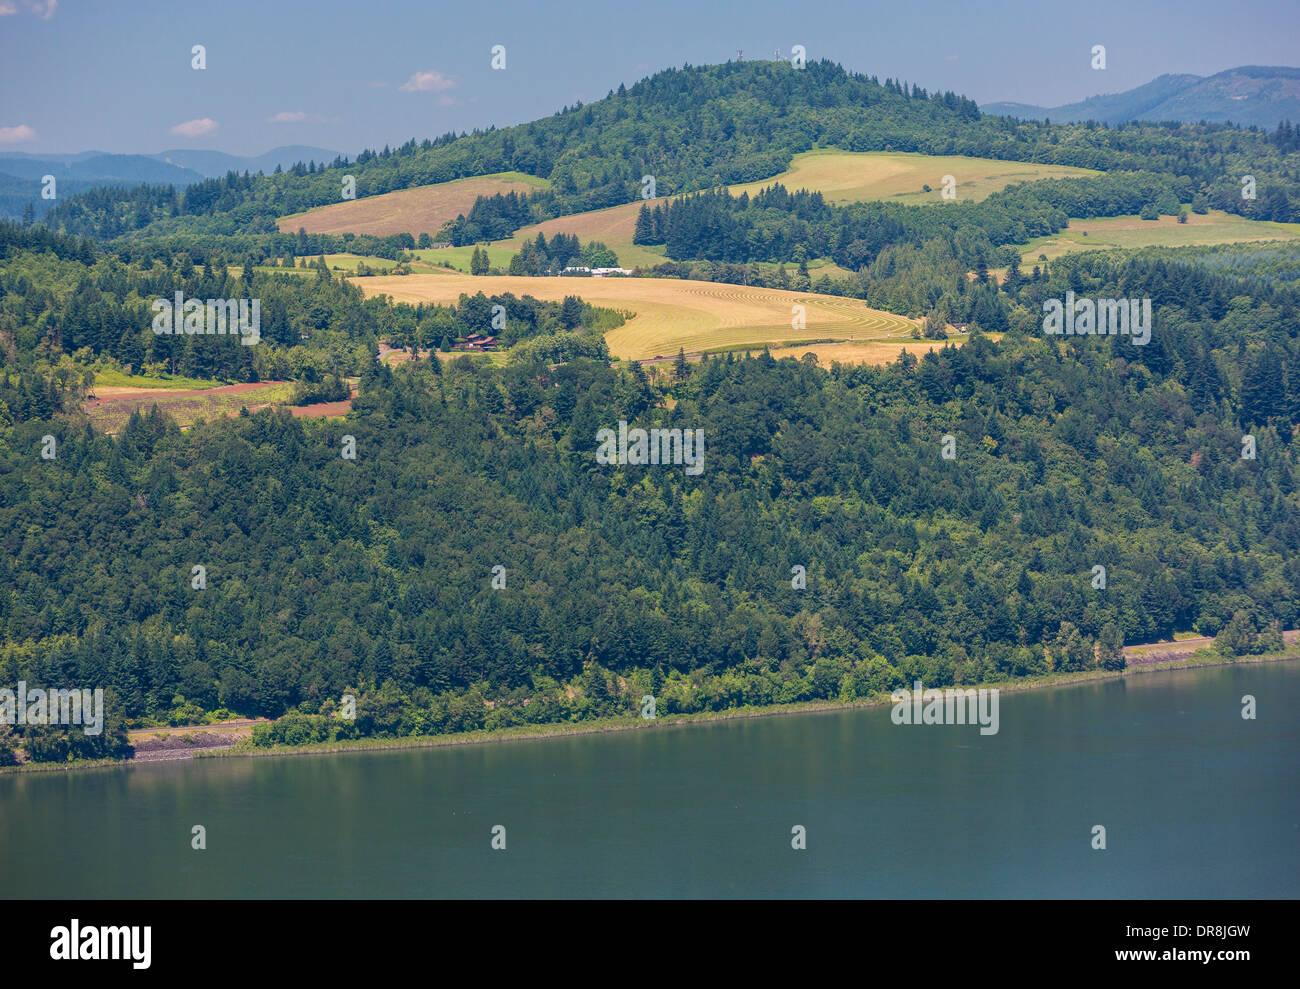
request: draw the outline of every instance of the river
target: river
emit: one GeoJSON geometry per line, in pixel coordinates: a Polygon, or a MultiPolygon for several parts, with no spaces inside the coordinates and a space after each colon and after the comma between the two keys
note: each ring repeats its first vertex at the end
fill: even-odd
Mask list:
{"type": "Polygon", "coordinates": [[[1300,663],[1288,662],[1159,673],[1000,695],[1000,731],[985,737],[976,726],[894,725],[889,707],[757,718],[624,732],[428,749],[147,764],[107,770],[0,776],[0,895],[17,898],[832,897],[1295,898],[1300,890],[1300,663]],[[1240,716],[1246,693],[1257,699],[1257,719],[1240,716]],[[191,848],[194,825],[206,829],[206,850],[191,848]],[[791,848],[795,825],[806,830],[806,849],[791,848]],[[1106,849],[1093,848],[1095,825],[1105,827],[1106,849]],[[504,828],[504,849],[492,848],[497,825],[504,828]]]}

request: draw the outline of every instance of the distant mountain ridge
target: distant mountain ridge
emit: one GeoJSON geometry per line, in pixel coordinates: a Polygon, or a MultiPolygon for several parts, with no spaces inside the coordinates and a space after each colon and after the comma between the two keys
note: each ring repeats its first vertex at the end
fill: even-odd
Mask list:
{"type": "Polygon", "coordinates": [[[19,179],[40,182],[45,174],[54,175],[57,180],[169,183],[185,185],[202,180],[205,176],[196,171],[165,162],[148,155],[125,155],[96,152],[84,152],[77,155],[49,156],[24,156],[0,154],[0,173],[19,179]]]}
{"type": "Polygon", "coordinates": [[[286,170],[297,162],[328,163],[341,156],[339,152],[308,146],[281,146],[255,157],[237,156],[217,151],[177,149],[150,154],[112,154],[93,150],[70,154],[47,154],[16,152],[0,152],[0,217],[20,217],[27,204],[31,203],[35,217],[43,216],[54,202],[40,198],[41,184],[45,175],[55,175],[58,197],[74,195],[102,185],[168,184],[183,187],[211,178],[224,177],[228,172],[271,173],[278,166],[286,170]]]}
{"type": "Polygon", "coordinates": [[[250,157],[236,156],[217,151],[209,151],[190,149],[177,149],[160,152],[150,157],[187,169],[195,171],[208,178],[221,177],[230,171],[255,173],[261,171],[270,174],[278,166],[285,170],[300,161],[304,163],[314,161],[318,164],[342,157],[342,153],[317,147],[296,145],[278,147],[258,156],[250,157]]]}
{"type": "Polygon", "coordinates": [[[97,179],[109,181],[188,184],[207,178],[223,177],[228,171],[271,172],[278,166],[287,168],[300,161],[328,162],[342,156],[340,152],[311,146],[280,146],[258,156],[237,156],[218,151],[190,149],[171,149],[152,154],[112,154],[94,150],[70,154],[47,154],[16,152],[0,152],[0,173],[19,178],[41,178],[45,173],[77,179],[97,179]]]}
{"type": "Polygon", "coordinates": [[[1273,130],[1282,120],[1300,121],[1300,68],[1288,67],[1242,66],[1205,77],[1189,74],[1165,74],[1142,86],[1118,93],[1094,96],[1079,102],[1051,108],[1012,102],[998,102],[981,105],[984,113],[1065,123],[1093,120],[1111,125],[1134,121],[1224,122],[1273,130]]]}

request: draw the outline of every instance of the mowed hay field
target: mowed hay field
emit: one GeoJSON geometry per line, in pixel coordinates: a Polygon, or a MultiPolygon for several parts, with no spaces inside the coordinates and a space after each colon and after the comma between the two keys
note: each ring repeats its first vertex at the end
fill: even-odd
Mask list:
{"type": "Polygon", "coordinates": [[[426,232],[433,236],[448,222],[454,221],[460,214],[468,214],[477,197],[514,192],[526,195],[549,185],[547,180],[515,172],[509,172],[430,185],[342,202],[283,217],[278,222],[281,232],[296,233],[301,227],[309,233],[328,234],[352,233],[385,236],[405,232],[416,236],[426,232]]]}
{"type": "Polygon", "coordinates": [[[1189,213],[1186,224],[1180,224],[1174,216],[1162,216],[1157,220],[1143,220],[1136,216],[1126,216],[1069,220],[1069,227],[1051,236],[1035,239],[1022,248],[1022,267],[1029,271],[1043,253],[1049,261],[1061,256],[1082,251],[1119,248],[1205,246],[1230,243],[1291,240],[1300,238],[1300,224],[1253,220],[1211,209],[1207,214],[1189,213]]]}
{"type": "MultiPolygon", "coordinates": [[[[1056,165],[1034,164],[959,156],[928,156],[914,153],[880,152],[859,153],[820,149],[795,155],[789,170],[765,180],[729,186],[729,192],[754,194],[778,182],[794,193],[800,189],[821,192],[830,204],[882,200],[917,205],[929,203],[943,204],[940,193],[943,175],[951,174],[957,180],[957,200],[981,200],[1013,183],[1049,178],[1079,177],[1101,174],[1094,170],[1056,165]],[[930,194],[921,188],[930,184],[930,194]]],[[[640,206],[662,204],[668,200],[664,197],[553,219],[521,229],[513,238],[496,243],[516,251],[525,239],[533,239],[541,231],[548,239],[557,233],[576,234],[583,243],[597,239],[616,252],[623,267],[652,266],[666,260],[663,247],[632,244],[640,206]]]]}
{"type": "MultiPolygon", "coordinates": [[[[968,337],[955,335],[945,341],[923,340],[912,340],[906,343],[891,341],[873,341],[802,345],[772,349],[771,354],[778,359],[789,357],[800,359],[810,353],[817,357],[819,365],[826,366],[836,362],[847,365],[886,365],[897,360],[903,348],[918,358],[931,351],[937,351],[946,345],[960,346],[968,337]]],[[[1002,334],[990,334],[990,339],[1000,339],[1002,334]]]]}
{"type": "MultiPolygon", "coordinates": [[[[796,154],[788,171],[760,181],[730,186],[732,193],[754,193],[779,181],[792,192],[803,188],[821,192],[833,204],[881,199],[911,204],[944,203],[940,195],[943,175],[950,174],[957,180],[957,200],[979,200],[1013,182],[1099,174],[1088,169],[957,156],[928,156],[914,153],[819,150],[796,154]],[[921,190],[928,183],[931,193],[921,190]]],[[[280,219],[280,230],[293,233],[303,226],[309,233],[436,234],[443,224],[470,210],[476,196],[510,191],[525,192],[548,185],[546,180],[517,173],[502,173],[477,179],[465,179],[340,203],[280,219]]],[[[637,202],[558,218],[521,228],[513,237],[494,242],[491,263],[504,266],[524,242],[542,232],[548,239],[557,233],[576,234],[584,244],[592,240],[602,241],[617,254],[623,267],[650,267],[665,260],[663,247],[632,244],[636,220],[643,202],[637,202]]],[[[421,257],[437,265],[445,261],[466,270],[470,247],[421,253],[421,257]]],[[[647,201],[652,207],[666,198],[647,201]]]]}
{"type": "Polygon", "coordinates": [[[821,192],[829,204],[870,201],[888,201],[916,205],[945,202],[941,196],[944,175],[953,176],[957,201],[979,201],[1013,183],[1052,178],[1083,177],[1101,174],[1097,170],[1050,164],[1039,164],[961,156],[929,156],[917,153],[889,152],[848,152],[836,150],[815,150],[795,155],[788,170],[769,179],[729,187],[733,195],[748,192],[750,196],[779,181],[790,193],[803,189],[821,192]],[[928,193],[922,189],[925,184],[932,188],[928,193]]]}
{"type": "Polygon", "coordinates": [[[388,294],[396,302],[454,304],[462,293],[495,295],[508,292],[557,302],[573,294],[594,305],[632,314],[626,323],[606,335],[612,355],[626,359],[642,359],[675,355],[680,348],[688,353],[751,349],[803,341],[880,341],[897,352],[910,342],[915,321],[867,307],[861,300],[831,296],[709,282],[650,278],[540,278],[497,276],[437,274],[365,278],[355,281],[367,295],[388,294]],[[791,327],[795,305],[806,306],[805,329],[797,330],[791,327]]]}

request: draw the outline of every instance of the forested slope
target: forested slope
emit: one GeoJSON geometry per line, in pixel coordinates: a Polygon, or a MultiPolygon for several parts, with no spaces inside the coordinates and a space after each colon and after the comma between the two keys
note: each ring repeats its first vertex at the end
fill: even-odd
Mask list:
{"type": "Polygon", "coordinates": [[[1300,479],[1293,430],[1300,417],[1294,296],[1194,267],[1090,255],[1054,265],[1052,284],[1024,285],[1013,314],[1047,293],[1156,294],[1156,329],[1147,348],[1121,338],[1045,339],[1033,328],[883,368],[822,368],[789,360],[715,358],[658,381],[596,361],[491,367],[470,361],[369,368],[348,422],[311,422],[267,412],[180,432],[161,416],[137,416],[116,441],[95,435],[71,417],[14,425],[0,450],[2,681],[106,683],[129,718],[205,710],[292,717],[268,736],[301,741],[331,732],[391,734],[570,719],[629,710],[648,691],[666,712],[868,694],[921,677],[930,685],[1120,663],[1119,646],[1191,628],[1212,635],[1236,619],[1253,635],[1300,620],[1300,479]],[[698,478],[677,467],[603,467],[595,461],[596,431],[619,421],[705,430],[705,467],[698,478]],[[346,690],[359,693],[361,717],[353,725],[324,717],[346,690]],[[57,461],[36,455],[45,432],[59,438],[57,461]],[[807,589],[792,588],[792,567],[806,567],[807,589]],[[1242,458],[1244,433],[1256,438],[1257,458],[1242,458]],[[193,566],[206,567],[206,588],[191,587],[193,566]],[[356,438],[356,460],[343,458],[344,436],[356,438]],[[955,460],[941,457],[943,436],[955,439],[955,460]],[[1106,589],[1093,588],[1096,565],[1106,567],[1106,589]],[[491,587],[495,566],[504,567],[505,588],[491,587]]]}

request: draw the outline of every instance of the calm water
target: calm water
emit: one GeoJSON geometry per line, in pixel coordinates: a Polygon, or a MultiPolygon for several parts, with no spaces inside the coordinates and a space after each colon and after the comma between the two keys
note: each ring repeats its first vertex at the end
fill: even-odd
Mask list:
{"type": "Polygon", "coordinates": [[[887,709],[767,718],[638,732],[416,751],[170,763],[84,773],[0,777],[0,897],[511,897],[515,896],[1144,897],[1295,897],[1300,894],[1300,663],[1143,675],[1120,681],[1001,695],[999,735],[982,737],[974,726],[893,726],[887,709]],[[1249,692],[1258,699],[1258,720],[1242,720],[1240,698],[1249,692]],[[191,850],[191,826],[207,827],[207,851],[191,850]],[[1107,850],[1089,847],[1094,824],[1107,827],[1107,850]],[[790,849],[793,825],[807,828],[807,850],[790,849]],[[507,850],[491,850],[491,828],[505,825],[507,850]]]}

